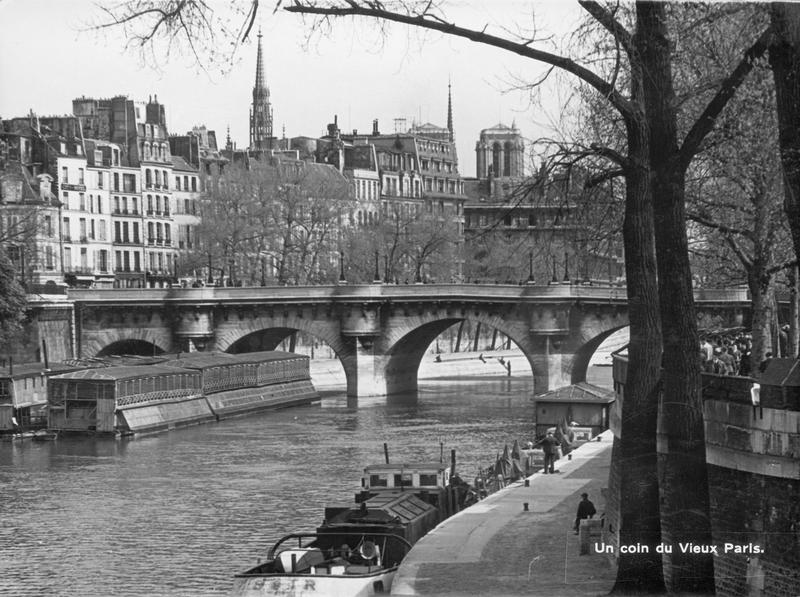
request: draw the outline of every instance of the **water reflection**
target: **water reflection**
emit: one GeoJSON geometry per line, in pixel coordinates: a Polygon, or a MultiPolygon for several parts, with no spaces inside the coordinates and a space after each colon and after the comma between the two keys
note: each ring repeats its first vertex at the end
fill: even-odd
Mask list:
{"type": "Polygon", "coordinates": [[[531,383],[524,379],[496,379],[464,382],[425,380],[416,396],[360,399],[355,405],[343,394],[327,394],[320,404],[282,410],[127,441],[83,438],[62,438],[54,442],[0,444],[0,500],[3,522],[0,526],[0,595],[225,595],[231,587],[231,575],[263,556],[272,541],[286,532],[312,529],[321,522],[324,505],[351,504],[363,465],[383,461],[383,443],[387,441],[392,461],[439,459],[441,440],[446,461],[455,447],[460,472],[469,477],[492,460],[505,443],[531,436],[534,414],[530,404],[531,383]]]}

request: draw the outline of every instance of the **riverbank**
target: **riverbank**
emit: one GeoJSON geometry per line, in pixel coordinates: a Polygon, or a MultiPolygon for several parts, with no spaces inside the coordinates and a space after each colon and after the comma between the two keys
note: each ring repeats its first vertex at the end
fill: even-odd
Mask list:
{"type": "Polygon", "coordinates": [[[579,538],[572,530],[577,505],[583,492],[587,492],[601,515],[606,508],[601,490],[606,487],[611,457],[612,434],[607,431],[599,436],[600,440],[586,443],[573,452],[571,460],[562,459],[557,462],[557,474],[547,475],[537,473],[528,478],[529,488],[520,480],[445,521],[415,544],[403,562],[394,581],[391,594],[407,596],[532,595],[572,597],[607,594],[613,586],[615,573],[606,556],[590,551],[589,555],[579,555],[579,538]]]}

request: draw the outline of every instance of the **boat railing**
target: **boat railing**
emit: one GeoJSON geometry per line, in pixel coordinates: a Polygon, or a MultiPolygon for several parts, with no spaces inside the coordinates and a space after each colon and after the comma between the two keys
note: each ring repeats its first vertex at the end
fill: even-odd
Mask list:
{"type": "MultiPolygon", "coordinates": [[[[404,538],[395,534],[366,531],[343,532],[338,531],[332,532],[308,532],[294,533],[284,536],[271,547],[267,556],[268,560],[274,560],[276,555],[285,549],[303,549],[311,547],[315,547],[313,543],[322,538],[327,538],[339,540],[354,539],[353,543],[357,544],[366,538],[385,538],[390,541],[395,541],[406,547],[408,551],[412,547],[411,543],[404,538]],[[297,539],[297,546],[288,545],[290,541],[297,539]],[[306,541],[304,545],[304,538],[306,541]]],[[[348,545],[351,541],[347,541],[348,545]]]]}

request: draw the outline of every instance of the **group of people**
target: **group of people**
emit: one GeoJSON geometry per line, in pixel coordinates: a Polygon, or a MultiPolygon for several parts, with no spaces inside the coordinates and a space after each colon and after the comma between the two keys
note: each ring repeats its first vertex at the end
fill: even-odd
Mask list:
{"type": "MultiPolygon", "coordinates": [[[[725,375],[749,376],[753,374],[752,356],[752,339],[750,333],[738,332],[737,333],[707,334],[702,334],[700,338],[700,356],[704,372],[725,375]]],[[[768,352],[768,357],[772,356],[768,352]]]]}

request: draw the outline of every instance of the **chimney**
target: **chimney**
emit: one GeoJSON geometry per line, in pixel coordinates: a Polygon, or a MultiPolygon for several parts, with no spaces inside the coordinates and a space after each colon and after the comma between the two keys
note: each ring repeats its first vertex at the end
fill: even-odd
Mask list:
{"type": "Polygon", "coordinates": [[[377,136],[381,133],[379,133],[378,123],[378,119],[374,119],[373,122],[373,128],[372,135],[377,136]]]}

